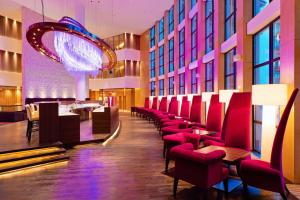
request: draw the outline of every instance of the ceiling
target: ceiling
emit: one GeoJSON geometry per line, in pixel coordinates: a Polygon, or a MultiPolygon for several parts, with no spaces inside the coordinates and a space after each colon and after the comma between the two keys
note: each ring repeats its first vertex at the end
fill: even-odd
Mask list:
{"type": "MultiPolygon", "coordinates": [[[[169,9],[172,5],[174,1],[172,0],[44,0],[44,12],[46,16],[57,20],[64,16],[68,16],[75,17],[75,13],[79,11],[85,14],[85,25],[88,30],[103,38],[122,33],[127,32],[129,33],[140,34],[144,32],[163,16],[165,10],[169,9]]],[[[13,16],[17,20],[21,20],[21,5],[41,13],[41,0],[0,0],[0,11],[8,16],[13,16]]]]}

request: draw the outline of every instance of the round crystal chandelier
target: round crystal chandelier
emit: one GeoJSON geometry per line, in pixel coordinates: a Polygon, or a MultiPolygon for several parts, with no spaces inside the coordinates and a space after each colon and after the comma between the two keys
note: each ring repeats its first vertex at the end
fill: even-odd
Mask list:
{"type": "Polygon", "coordinates": [[[64,17],[58,22],[44,22],[36,23],[30,26],[26,34],[27,40],[32,47],[43,55],[45,55],[55,61],[63,63],[67,71],[71,73],[76,73],[81,72],[96,76],[99,72],[99,70],[113,68],[117,62],[117,58],[115,53],[109,45],[95,35],[89,32],[77,21],[69,17],[64,17]],[[42,41],[44,33],[54,31],[54,44],[55,52],[46,47],[42,41]],[[102,59],[104,55],[107,57],[108,63],[103,63],[102,59]]]}

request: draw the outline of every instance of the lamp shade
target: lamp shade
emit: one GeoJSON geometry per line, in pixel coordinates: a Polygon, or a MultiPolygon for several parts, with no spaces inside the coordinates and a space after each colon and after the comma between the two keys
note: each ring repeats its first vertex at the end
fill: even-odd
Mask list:
{"type": "Polygon", "coordinates": [[[211,98],[212,95],[217,93],[213,92],[204,92],[200,95],[202,95],[202,102],[210,102],[211,98]]]}
{"type": "Polygon", "coordinates": [[[264,85],[253,85],[252,88],[252,104],[255,105],[269,105],[276,106],[285,105],[287,101],[287,92],[288,88],[287,84],[268,84],[264,85]]]}
{"type": "Polygon", "coordinates": [[[239,92],[239,90],[220,90],[219,92],[220,96],[220,100],[219,100],[220,102],[228,104],[230,101],[231,97],[234,92],[239,92]]]}

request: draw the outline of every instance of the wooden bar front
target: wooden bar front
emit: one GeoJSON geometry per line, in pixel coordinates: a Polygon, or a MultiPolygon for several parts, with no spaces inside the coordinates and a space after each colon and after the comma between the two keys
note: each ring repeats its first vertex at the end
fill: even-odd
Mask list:
{"type": "Polygon", "coordinates": [[[110,134],[114,133],[117,129],[119,125],[119,108],[118,106],[114,106],[112,107],[106,107],[104,108],[104,112],[98,112],[96,109],[92,114],[92,126],[93,134],[110,134]]]}

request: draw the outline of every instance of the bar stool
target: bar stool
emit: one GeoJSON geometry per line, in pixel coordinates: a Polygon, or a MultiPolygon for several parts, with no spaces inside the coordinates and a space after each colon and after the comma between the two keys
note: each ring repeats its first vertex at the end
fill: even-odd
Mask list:
{"type": "Polygon", "coordinates": [[[25,105],[27,116],[28,122],[26,136],[29,143],[31,140],[32,131],[33,132],[38,131],[39,129],[39,115],[38,108],[36,112],[35,107],[32,103],[32,105],[25,105]]]}

